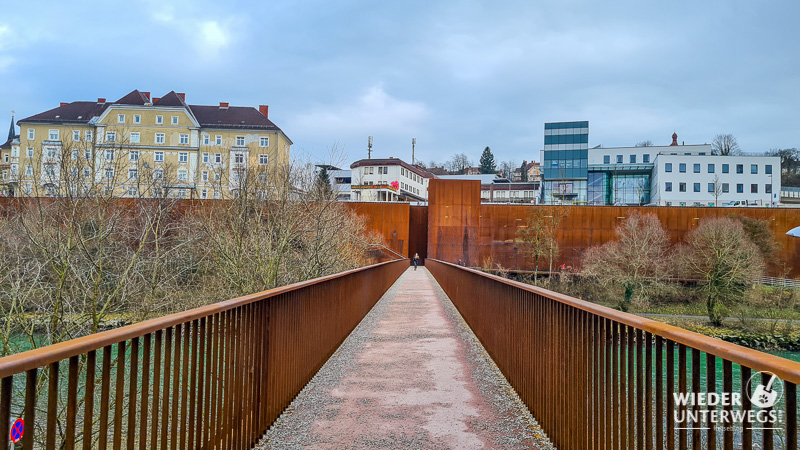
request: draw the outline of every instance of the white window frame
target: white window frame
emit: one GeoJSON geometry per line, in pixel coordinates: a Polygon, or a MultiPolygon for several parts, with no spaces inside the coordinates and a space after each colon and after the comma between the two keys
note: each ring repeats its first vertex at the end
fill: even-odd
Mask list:
{"type": "Polygon", "coordinates": [[[34,156],[34,148],[32,147],[27,147],[26,150],[26,155],[28,159],[32,159],[34,156]]]}
{"type": "Polygon", "coordinates": [[[86,179],[90,178],[91,176],[91,169],[88,167],[84,167],[83,172],[83,178],[86,179]]]}
{"type": "Polygon", "coordinates": [[[138,197],[138,190],[137,186],[133,185],[134,186],[129,186],[127,189],[127,195],[131,197],[138,197]]]}
{"type": "Polygon", "coordinates": [[[165,142],[165,133],[155,133],[154,138],[154,143],[157,144],[164,144],[165,142]]]}
{"type": "Polygon", "coordinates": [[[73,141],[80,141],[80,131],[78,130],[73,130],[73,141]]]}
{"type": "Polygon", "coordinates": [[[174,125],[178,125],[179,123],[179,116],[171,116],[171,124],[174,125]]]}
{"type": "Polygon", "coordinates": [[[264,166],[264,165],[268,165],[268,154],[259,154],[258,160],[258,164],[264,166]]]}
{"type": "Polygon", "coordinates": [[[203,135],[203,144],[206,145],[210,145],[210,135],[206,134],[207,135],[203,135]]]}
{"type": "Polygon", "coordinates": [[[140,124],[141,122],[141,115],[135,114],[133,117],[133,123],[136,124],[140,124]]]}
{"type": "Polygon", "coordinates": [[[108,161],[113,161],[114,159],[114,150],[112,149],[106,149],[105,152],[105,160],[108,161]]]}
{"type": "Polygon", "coordinates": [[[124,124],[125,122],[125,114],[118,114],[117,122],[120,123],[124,124]]]}
{"type": "Polygon", "coordinates": [[[188,152],[179,152],[178,155],[179,159],[179,163],[184,164],[188,163],[188,152]]]}
{"type": "Polygon", "coordinates": [[[104,175],[106,179],[112,179],[114,176],[114,168],[112,167],[106,167],[104,171],[104,175]]]}
{"type": "Polygon", "coordinates": [[[87,142],[91,142],[93,133],[92,130],[86,130],[85,133],[85,139],[87,142]]]}
{"type": "Polygon", "coordinates": [[[27,131],[28,140],[34,140],[35,138],[35,129],[31,128],[28,128],[27,131]]]}
{"type": "Polygon", "coordinates": [[[53,141],[58,141],[60,136],[60,131],[57,129],[50,129],[48,132],[48,140],[53,141]]]}
{"type": "Polygon", "coordinates": [[[208,195],[208,190],[206,189],[201,189],[201,199],[207,199],[208,195]]]}
{"type": "Polygon", "coordinates": [[[26,177],[30,177],[33,176],[33,166],[31,165],[26,165],[25,171],[25,175],[26,177]]]}
{"type": "Polygon", "coordinates": [[[141,137],[140,132],[131,132],[130,135],[130,143],[140,143],[140,139],[141,137]]]}
{"type": "Polygon", "coordinates": [[[109,142],[113,143],[116,142],[116,132],[114,131],[106,131],[105,142],[109,142]]]}
{"type": "Polygon", "coordinates": [[[138,179],[138,168],[134,167],[132,167],[128,169],[128,179],[132,179],[134,180],[138,179]]]}
{"type": "Polygon", "coordinates": [[[245,144],[245,136],[241,135],[237,135],[235,138],[235,145],[238,146],[244,146],[245,144]]]}
{"type": "Polygon", "coordinates": [[[220,153],[216,153],[215,156],[215,163],[217,164],[221,164],[222,162],[222,154],[220,153]]]}
{"type": "Polygon", "coordinates": [[[182,167],[177,170],[177,181],[188,181],[188,171],[186,168],[182,167]]]}
{"type": "Polygon", "coordinates": [[[163,124],[163,116],[161,115],[156,115],[156,124],[160,124],[159,125],[163,124]]]}
{"type": "Polygon", "coordinates": [[[87,161],[92,159],[92,150],[91,148],[87,148],[85,149],[84,150],[84,156],[87,161]]]}
{"type": "Polygon", "coordinates": [[[179,143],[182,144],[189,144],[189,134],[180,134],[179,137],[179,143]]]}
{"type": "Polygon", "coordinates": [[[237,164],[243,164],[244,162],[244,153],[239,152],[235,152],[237,153],[234,153],[234,163],[237,164]]]}
{"type": "Polygon", "coordinates": [[[129,151],[129,161],[134,162],[138,162],[139,160],[139,151],[137,150],[133,150],[129,151]]]}
{"type": "Polygon", "coordinates": [[[204,152],[203,154],[202,152],[202,162],[204,163],[208,163],[209,161],[209,154],[208,152],[204,152]]]}
{"type": "Polygon", "coordinates": [[[215,145],[222,145],[222,135],[215,135],[215,145]]]}
{"type": "Polygon", "coordinates": [[[162,151],[155,151],[154,154],[154,162],[164,162],[164,152],[162,151]]]}
{"type": "Polygon", "coordinates": [[[221,172],[217,171],[214,171],[214,176],[213,178],[214,182],[220,182],[221,180],[221,172]]]}
{"type": "Polygon", "coordinates": [[[208,182],[208,172],[207,170],[203,170],[202,172],[201,170],[201,181],[206,182],[208,182]]]}
{"type": "Polygon", "coordinates": [[[260,137],[259,140],[259,146],[263,148],[268,148],[269,146],[269,138],[268,136],[266,137],[260,137]]]}

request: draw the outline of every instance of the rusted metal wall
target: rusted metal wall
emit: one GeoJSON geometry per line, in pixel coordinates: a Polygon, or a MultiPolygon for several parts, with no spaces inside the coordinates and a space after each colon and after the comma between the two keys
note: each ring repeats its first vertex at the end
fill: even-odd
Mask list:
{"type": "Polygon", "coordinates": [[[480,182],[476,180],[446,180],[434,179],[429,182],[428,225],[428,257],[455,262],[461,260],[464,265],[476,265],[479,260],[476,243],[479,237],[480,219],[480,182]]]}
{"type": "MultiPolygon", "coordinates": [[[[454,262],[462,259],[465,265],[478,266],[489,260],[506,268],[521,269],[533,269],[533,259],[526,256],[523,245],[515,239],[517,230],[526,223],[527,217],[534,208],[551,208],[540,205],[480,204],[479,191],[464,186],[477,181],[433,180],[429,187],[429,257],[454,262]]],[[[653,207],[571,206],[557,206],[569,211],[557,234],[560,250],[560,254],[553,267],[567,266],[578,270],[583,252],[588,248],[614,239],[617,226],[634,211],[656,215],[667,230],[673,243],[682,241],[687,233],[709,218],[742,215],[767,220],[780,248],[779,262],[770,268],[771,275],[778,276],[800,277],[800,240],[786,235],[787,231],[800,224],[800,208],[721,208],[653,207]]],[[[540,268],[545,268],[544,263],[540,260],[540,268]]]]}
{"type": "Polygon", "coordinates": [[[22,447],[28,448],[182,448],[251,448],[385,292],[408,267],[408,260],[396,260],[258,293],[25,352],[0,359],[0,449],[8,448],[10,418],[23,417],[27,425],[22,447]]]}
{"type": "MultiPolygon", "coordinates": [[[[635,315],[625,313],[543,289],[435,260],[429,258],[427,266],[494,361],[557,448],[582,449],[619,448],[653,449],[698,448],[798,448],[798,415],[796,386],[800,379],[800,363],[743,347],[635,315]],[[773,373],[784,382],[784,398],[770,408],[785,418],[770,425],[741,421],[718,427],[705,420],[676,424],[676,414],[681,408],[674,404],[674,393],[700,392],[723,394],[741,393],[742,405],[725,405],[725,411],[746,414],[748,410],[763,411],[749,404],[755,384],[739,383],[762,371],[760,382],[765,385],[773,373]]],[[[723,406],[701,407],[721,413],[723,406]]],[[[701,405],[689,406],[696,413],[701,405]]]]}
{"type": "Polygon", "coordinates": [[[428,208],[425,206],[410,206],[410,213],[409,236],[409,256],[411,259],[416,252],[420,257],[420,264],[424,264],[424,261],[427,256],[428,226],[428,208]]]}
{"type": "Polygon", "coordinates": [[[386,245],[394,251],[406,257],[409,257],[409,235],[410,205],[406,203],[376,202],[353,202],[345,204],[357,214],[365,218],[367,227],[378,232],[385,239],[386,245]]]}

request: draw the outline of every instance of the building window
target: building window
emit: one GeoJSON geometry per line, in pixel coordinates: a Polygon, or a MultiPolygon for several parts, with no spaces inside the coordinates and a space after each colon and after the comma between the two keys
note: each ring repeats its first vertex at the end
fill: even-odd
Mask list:
{"type": "Polygon", "coordinates": [[[220,145],[222,145],[222,136],[220,135],[216,135],[215,138],[215,144],[219,146],[220,145]]]}
{"type": "Polygon", "coordinates": [[[765,193],[770,194],[772,193],[772,185],[770,184],[765,184],[765,193]]]}
{"type": "Polygon", "coordinates": [[[58,141],[59,139],[59,130],[51,130],[53,129],[49,130],[48,139],[52,141],[58,141]]]}
{"type": "Polygon", "coordinates": [[[171,116],[171,124],[174,125],[178,125],[179,121],[178,120],[178,116],[171,116]]]}
{"type": "Polygon", "coordinates": [[[713,183],[708,183],[708,192],[712,193],[715,192],[715,184],[713,183]]]}
{"type": "Polygon", "coordinates": [[[187,134],[180,134],[179,141],[180,144],[189,144],[189,135],[187,134]]]}
{"type": "Polygon", "coordinates": [[[33,175],[33,166],[31,165],[27,165],[25,169],[25,176],[28,177],[32,177],[33,175]]]}
{"type": "Polygon", "coordinates": [[[729,183],[722,183],[722,192],[725,193],[729,193],[729,183]]]}
{"type": "Polygon", "coordinates": [[[213,177],[215,182],[220,182],[221,180],[221,172],[217,171],[214,172],[214,177],[213,177]]]}
{"type": "Polygon", "coordinates": [[[160,168],[156,168],[153,172],[153,176],[154,180],[159,180],[163,179],[163,169],[159,167],[160,168]]]}
{"type": "Polygon", "coordinates": [[[29,140],[34,140],[35,138],[35,129],[29,128],[27,131],[27,135],[29,140]]]}
{"type": "Polygon", "coordinates": [[[163,124],[163,116],[159,115],[157,115],[156,118],[156,124],[163,124]]]}
{"type": "Polygon", "coordinates": [[[105,138],[106,142],[113,143],[116,141],[116,132],[114,131],[108,131],[106,132],[106,136],[105,138]]]}
{"type": "Polygon", "coordinates": [[[92,132],[91,130],[87,130],[86,132],[85,130],[85,139],[87,142],[91,142],[92,140],[92,132]]]}
{"type": "Polygon", "coordinates": [[[163,144],[165,141],[165,134],[163,133],[156,133],[155,136],[155,144],[163,144]]]}
{"type": "Polygon", "coordinates": [[[686,192],[686,184],[685,182],[681,182],[680,184],[679,182],[679,192],[686,192]]]}
{"type": "Polygon", "coordinates": [[[269,137],[260,137],[259,142],[260,147],[269,147],[269,137]]]}
{"type": "Polygon", "coordinates": [[[136,168],[130,168],[128,172],[128,178],[133,180],[138,179],[138,169],[136,168]]]}
{"type": "Polygon", "coordinates": [[[636,156],[637,155],[634,154],[630,155],[630,162],[631,164],[635,164],[636,162],[636,156]]]}
{"type": "Polygon", "coordinates": [[[207,199],[207,189],[201,189],[201,199],[207,199]]]}
{"type": "Polygon", "coordinates": [[[672,182],[666,182],[665,185],[665,191],[668,192],[672,192],[672,182]]]}
{"type": "Polygon", "coordinates": [[[201,170],[201,181],[206,182],[208,181],[208,172],[207,170],[203,170],[202,172],[201,170]]]}
{"type": "Polygon", "coordinates": [[[715,165],[713,164],[708,164],[708,173],[715,173],[715,165]]]}
{"type": "Polygon", "coordinates": [[[133,150],[129,152],[129,160],[132,162],[137,162],[139,159],[139,151],[133,150]]]}
{"type": "Polygon", "coordinates": [[[215,163],[220,164],[221,164],[222,160],[222,154],[220,153],[216,153],[215,156],[215,163]]]}
{"type": "Polygon", "coordinates": [[[107,149],[105,152],[105,159],[108,161],[113,161],[114,157],[114,150],[112,149],[107,149]]]}
{"type": "Polygon", "coordinates": [[[208,163],[209,161],[209,153],[202,153],[202,162],[204,163],[208,163]]]}
{"type": "Polygon", "coordinates": [[[722,173],[729,173],[729,164],[722,164],[722,173]]]}
{"type": "Polygon", "coordinates": [[[693,191],[696,192],[700,192],[700,183],[693,183],[693,191]]]}
{"type": "Polygon", "coordinates": [[[162,151],[155,151],[154,154],[154,161],[157,162],[163,162],[164,160],[164,152],[162,151]]]}
{"type": "Polygon", "coordinates": [[[138,132],[134,132],[130,133],[130,142],[135,144],[136,143],[140,143],[140,133],[138,132]]]}
{"type": "Polygon", "coordinates": [[[203,135],[203,144],[205,145],[209,145],[210,143],[210,136],[208,135],[203,135]]]}
{"type": "Polygon", "coordinates": [[[27,147],[26,151],[26,155],[28,159],[32,159],[34,150],[33,147],[27,147]]]}
{"type": "Polygon", "coordinates": [[[682,173],[686,173],[686,164],[684,163],[680,163],[679,166],[679,172],[682,173]]]}
{"type": "Polygon", "coordinates": [[[84,156],[87,161],[91,160],[92,158],[92,150],[90,149],[85,149],[84,152],[84,156]]]}
{"type": "Polygon", "coordinates": [[[138,195],[138,190],[136,186],[129,186],[127,190],[127,192],[128,196],[133,197],[137,197],[138,195]]]}
{"type": "Polygon", "coordinates": [[[701,169],[701,165],[699,164],[693,164],[693,172],[696,173],[700,173],[701,169]]]}
{"type": "Polygon", "coordinates": [[[643,157],[643,163],[649,163],[650,161],[650,155],[648,154],[644,154],[643,157]]]}
{"type": "Polygon", "coordinates": [[[616,158],[616,160],[618,164],[622,164],[623,162],[623,155],[617,155],[616,158]]]}
{"type": "Polygon", "coordinates": [[[79,155],[79,150],[76,148],[71,150],[71,159],[76,160],[78,159],[79,155]]]}
{"type": "Polygon", "coordinates": [[[245,136],[236,136],[235,141],[235,145],[238,146],[244,146],[245,144],[245,136]]]}
{"type": "Polygon", "coordinates": [[[737,193],[743,193],[744,191],[743,184],[737,184],[737,193]]]}
{"type": "Polygon", "coordinates": [[[743,164],[737,164],[736,167],[736,173],[739,174],[743,174],[743,164]]]}
{"type": "Polygon", "coordinates": [[[758,193],[758,185],[756,184],[751,184],[751,193],[758,193]]]}
{"type": "Polygon", "coordinates": [[[118,123],[125,123],[125,115],[123,114],[118,114],[118,123]]]}
{"type": "Polygon", "coordinates": [[[665,172],[672,172],[672,163],[665,163],[665,172]]]}
{"type": "Polygon", "coordinates": [[[752,164],[751,167],[751,174],[757,174],[758,172],[758,165],[756,164],[752,164]]]}
{"type": "Polygon", "coordinates": [[[234,163],[238,164],[242,164],[244,161],[244,154],[242,153],[234,153],[234,163]]]}
{"type": "Polygon", "coordinates": [[[80,131],[74,130],[73,133],[73,138],[72,136],[73,141],[80,141],[80,131]]]}
{"type": "Polygon", "coordinates": [[[105,178],[108,179],[112,179],[114,175],[114,171],[113,167],[106,167],[105,170],[105,178]]]}
{"type": "Polygon", "coordinates": [[[134,124],[140,124],[141,122],[141,115],[137,115],[139,114],[133,116],[134,118],[134,124]]]}
{"type": "Polygon", "coordinates": [[[188,170],[184,168],[182,168],[177,171],[177,180],[180,181],[187,181],[188,179],[188,170]]]}
{"type": "Polygon", "coordinates": [[[765,174],[770,175],[772,174],[772,165],[765,165],[765,174]]]}
{"type": "Polygon", "coordinates": [[[259,154],[258,161],[259,165],[267,165],[268,163],[268,155],[266,154],[259,154]]]}
{"type": "Polygon", "coordinates": [[[90,178],[91,176],[91,169],[87,167],[86,166],[83,170],[83,178],[86,179],[90,178]]]}
{"type": "Polygon", "coordinates": [[[179,152],[178,157],[179,155],[179,163],[187,163],[188,161],[188,152],[179,152]]]}
{"type": "Polygon", "coordinates": [[[220,190],[216,189],[215,189],[213,193],[213,198],[216,199],[220,199],[221,197],[221,195],[220,190]]]}

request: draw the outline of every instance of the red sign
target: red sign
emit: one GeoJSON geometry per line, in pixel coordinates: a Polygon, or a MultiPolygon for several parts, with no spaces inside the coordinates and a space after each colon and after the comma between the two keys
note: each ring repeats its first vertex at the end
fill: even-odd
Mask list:
{"type": "Polygon", "coordinates": [[[10,439],[12,443],[17,443],[22,439],[24,432],[24,421],[22,418],[18,418],[14,423],[11,428],[10,433],[10,439]]]}

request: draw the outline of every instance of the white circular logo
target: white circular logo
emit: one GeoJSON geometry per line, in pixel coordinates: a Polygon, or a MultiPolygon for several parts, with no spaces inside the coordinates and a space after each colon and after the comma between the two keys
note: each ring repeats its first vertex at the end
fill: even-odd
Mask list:
{"type": "Polygon", "coordinates": [[[784,389],[783,381],[773,373],[764,371],[766,372],[757,372],[753,374],[747,384],[747,392],[752,404],[763,409],[772,407],[781,399],[784,389]],[[762,381],[762,373],[768,376],[766,383],[762,381]]]}

